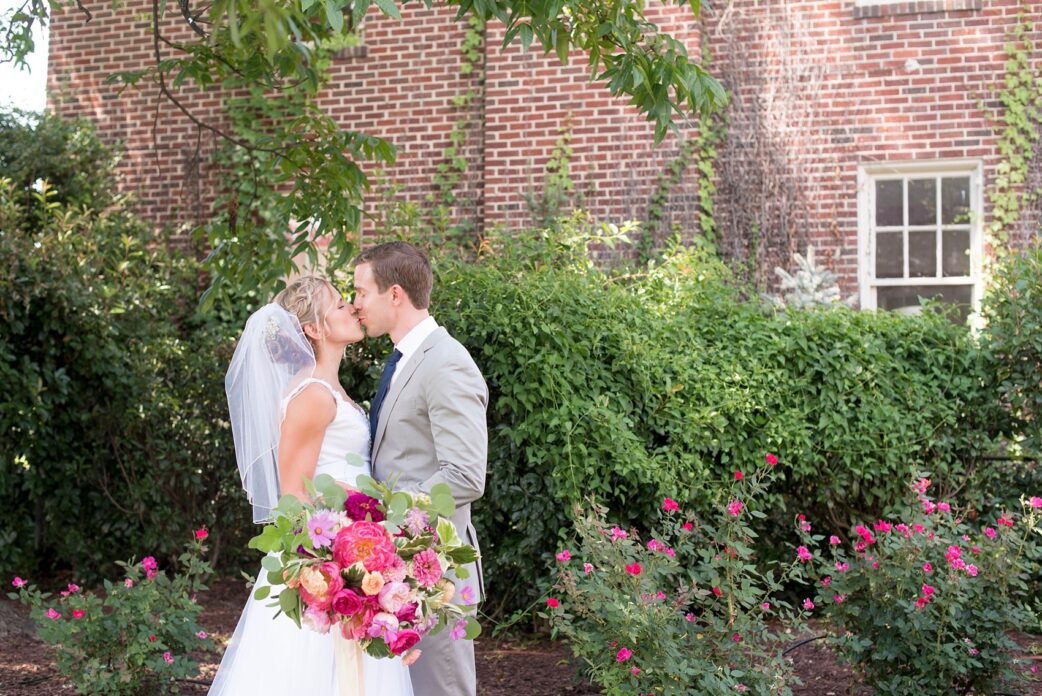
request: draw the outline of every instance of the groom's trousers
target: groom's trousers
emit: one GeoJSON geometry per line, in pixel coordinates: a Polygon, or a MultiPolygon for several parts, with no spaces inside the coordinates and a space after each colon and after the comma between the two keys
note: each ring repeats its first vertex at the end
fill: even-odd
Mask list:
{"type": "Polygon", "coordinates": [[[417,647],[422,650],[420,658],[409,668],[415,696],[476,696],[476,671],[474,655],[474,641],[464,639],[452,640],[450,635],[451,631],[446,629],[437,635],[424,638],[417,647]]]}

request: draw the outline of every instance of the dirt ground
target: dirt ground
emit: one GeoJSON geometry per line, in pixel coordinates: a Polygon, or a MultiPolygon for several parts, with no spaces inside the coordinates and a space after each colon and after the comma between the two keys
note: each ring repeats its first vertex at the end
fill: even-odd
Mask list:
{"type": "MultiPolygon", "coordinates": [[[[479,638],[476,645],[479,696],[590,696],[601,693],[596,687],[578,678],[565,646],[543,640],[528,640],[479,638]]],[[[73,691],[59,676],[42,642],[32,637],[31,626],[23,607],[6,600],[0,600],[0,696],[46,696],[57,694],[68,696],[73,691]]],[[[867,696],[872,691],[855,686],[850,670],[837,663],[833,654],[819,642],[812,642],[791,653],[796,673],[805,684],[793,690],[799,696],[867,696]]],[[[224,580],[216,583],[200,600],[204,607],[200,623],[222,646],[233,631],[246,596],[240,580],[224,580]]],[[[200,683],[182,683],[182,693],[200,696],[206,694],[208,680],[212,679],[220,660],[219,653],[201,653],[195,656],[201,663],[200,683]]],[[[1041,686],[1029,696],[1042,696],[1041,686]]],[[[1025,645],[1031,640],[1024,636],[1025,645]]]]}

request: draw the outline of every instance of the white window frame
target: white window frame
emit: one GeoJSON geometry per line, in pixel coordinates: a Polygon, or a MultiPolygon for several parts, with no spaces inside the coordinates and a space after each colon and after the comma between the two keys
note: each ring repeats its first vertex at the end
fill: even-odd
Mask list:
{"type": "MultiPolygon", "coordinates": [[[[860,304],[862,309],[877,310],[877,288],[891,286],[932,285],[970,285],[972,294],[971,314],[978,313],[983,289],[983,166],[980,160],[955,159],[951,160],[911,161],[866,164],[858,167],[858,271],[860,304]],[[875,256],[874,229],[876,180],[886,178],[916,178],[925,175],[970,176],[970,275],[958,277],[875,278],[875,256]]],[[[905,249],[905,264],[907,269],[908,255],[905,249]]]]}

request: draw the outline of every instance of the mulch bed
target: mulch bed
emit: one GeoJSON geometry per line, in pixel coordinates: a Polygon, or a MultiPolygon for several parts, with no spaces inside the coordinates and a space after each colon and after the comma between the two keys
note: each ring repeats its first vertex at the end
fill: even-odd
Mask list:
{"type": "MultiPolygon", "coordinates": [[[[590,696],[601,693],[596,687],[580,679],[570,662],[567,648],[561,644],[540,639],[520,640],[515,638],[497,639],[482,637],[477,642],[478,695],[483,696],[590,696]]],[[[3,599],[0,603],[0,696],[47,696],[53,694],[70,695],[73,691],[58,674],[44,644],[34,637],[24,607],[3,599]]],[[[872,691],[857,687],[849,669],[839,664],[833,654],[820,642],[814,642],[797,649],[790,656],[803,685],[793,689],[798,696],[868,696],[872,691]]],[[[219,581],[199,599],[205,608],[200,621],[221,645],[231,636],[246,597],[242,582],[233,579],[219,581]]],[[[219,653],[200,653],[194,656],[201,664],[200,681],[212,680],[220,660],[219,653]]],[[[204,684],[183,684],[182,693],[202,696],[208,691],[204,684]]],[[[1041,685],[1022,696],[1042,696],[1041,685]]],[[[1020,644],[1028,646],[1032,641],[1030,636],[1019,636],[1020,644]]]]}

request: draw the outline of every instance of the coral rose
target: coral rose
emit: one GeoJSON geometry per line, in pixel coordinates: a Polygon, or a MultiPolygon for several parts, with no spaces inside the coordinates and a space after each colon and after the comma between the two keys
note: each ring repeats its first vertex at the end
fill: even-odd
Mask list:
{"type": "Polygon", "coordinates": [[[334,597],[343,587],[343,583],[340,573],[340,567],[335,563],[327,562],[317,566],[312,566],[302,570],[299,577],[300,581],[299,591],[304,602],[310,607],[325,611],[330,609],[334,597]]]}
{"type": "Polygon", "coordinates": [[[385,582],[382,576],[377,572],[366,573],[362,581],[361,588],[366,595],[371,596],[378,595],[384,586],[385,582]]]}

